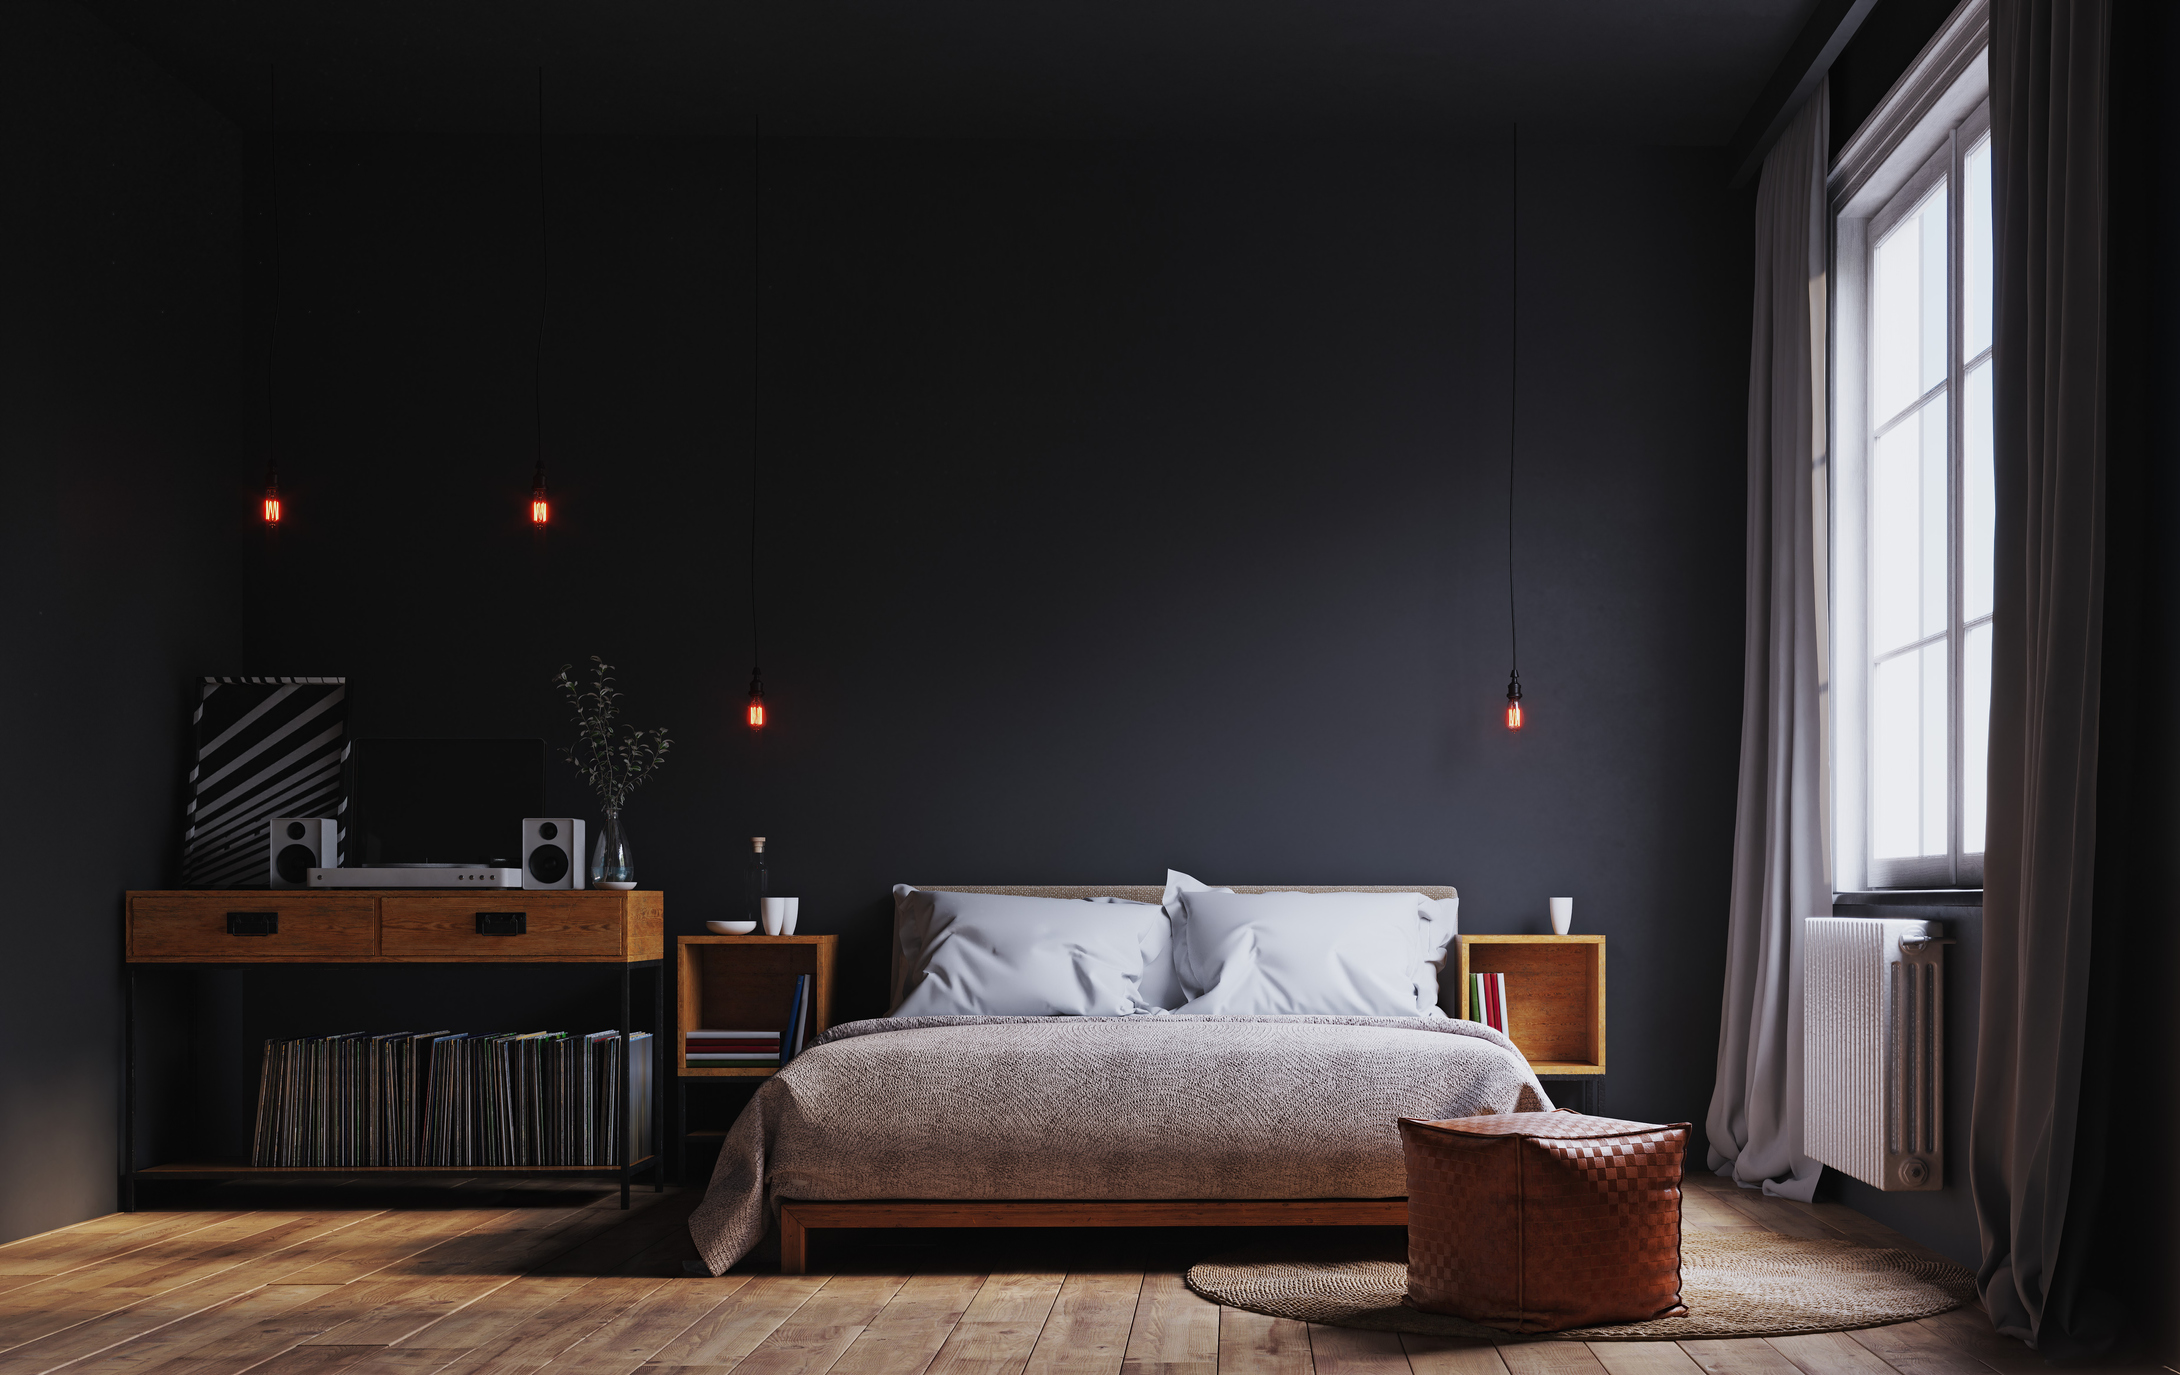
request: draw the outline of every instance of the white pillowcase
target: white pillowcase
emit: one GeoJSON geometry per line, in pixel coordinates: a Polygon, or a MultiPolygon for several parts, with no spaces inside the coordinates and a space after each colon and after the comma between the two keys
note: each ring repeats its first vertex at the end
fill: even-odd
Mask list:
{"type": "Polygon", "coordinates": [[[1057,899],[920,890],[896,885],[897,1001],[893,1016],[966,1015],[1125,1015],[1158,1009],[1142,993],[1146,964],[1170,970],[1168,922],[1161,906],[1110,899],[1057,899]]]}
{"type": "Polygon", "coordinates": [[[1297,893],[1236,894],[1229,890],[1208,888],[1186,875],[1169,871],[1165,906],[1171,924],[1174,966],[1188,1000],[1173,1010],[1188,1014],[1397,1016],[1439,1018],[1438,975],[1457,928],[1458,898],[1434,900],[1417,893],[1297,893]]]}

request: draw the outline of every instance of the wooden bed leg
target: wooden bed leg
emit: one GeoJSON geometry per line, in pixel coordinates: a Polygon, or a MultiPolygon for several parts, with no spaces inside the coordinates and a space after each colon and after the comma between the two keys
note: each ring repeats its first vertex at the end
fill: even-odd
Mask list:
{"type": "Polygon", "coordinates": [[[791,1206],[782,1206],[780,1213],[780,1274],[803,1275],[807,1268],[807,1235],[805,1227],[795,1215],[791,1206]]]}

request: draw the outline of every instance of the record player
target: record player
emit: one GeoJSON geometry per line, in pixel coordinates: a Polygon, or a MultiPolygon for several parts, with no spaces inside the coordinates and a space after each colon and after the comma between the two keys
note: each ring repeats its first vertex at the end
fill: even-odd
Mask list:
{"type": "Polygon", "coordinates": [[[342,865],[308,869],[307,884],[313,888],[521,889],[524,885],[519,851],[522,821],[544,811],[544,741],[540,739],[467,739],[381,738],[355,740],[349,759],[351,808],[342,865]]]}

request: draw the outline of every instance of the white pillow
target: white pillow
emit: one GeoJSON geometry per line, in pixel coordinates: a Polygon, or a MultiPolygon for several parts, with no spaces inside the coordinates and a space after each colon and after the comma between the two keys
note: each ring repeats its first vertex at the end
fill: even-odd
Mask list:
{"type": "Polygon", "coordinates": [[[1207,889],[1186,876],[1168,873],[1174,964],[1188,1000],[1175,1010],[1182,1013],[1240,1015],[1332,1015],[1444,1017],[1437,1005],[1439,970],[1457,928],[1458,898],[1434,900],[1415,893],[1240,894],[1207,889]]]}
{"type": "Polygon", "coordinates": [[[1109,899],[1056,899],[919,890],[900,884],[894,888],[899,975],[894,1016],[965,1015],[1126,1015],[1156,1009],[1141,996],[1145,965],[1153,959],[1168,965],[1168,922],[1160,906],[1109,899]]]}

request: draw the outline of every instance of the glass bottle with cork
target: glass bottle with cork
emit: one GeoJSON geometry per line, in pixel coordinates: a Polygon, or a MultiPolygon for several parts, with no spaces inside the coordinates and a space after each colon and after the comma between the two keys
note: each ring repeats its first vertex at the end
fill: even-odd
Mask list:
{"type": "Polygon", "coordinates": [[[752,929],[763,932],[764,900],[768,893],[768,877],[765,854],[766,838],[760,836],[751,838],[753,852],[748,872],[744,919],[758,924],[752,929]]]}

